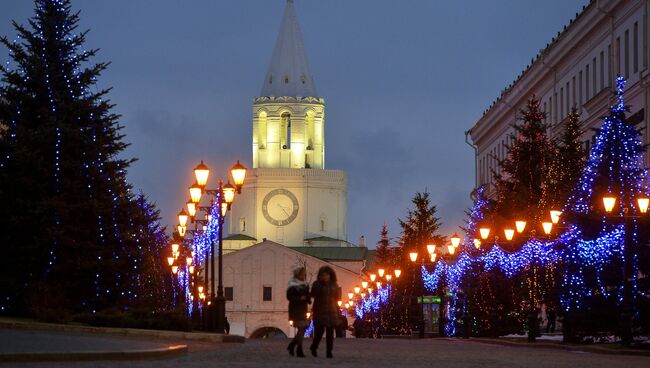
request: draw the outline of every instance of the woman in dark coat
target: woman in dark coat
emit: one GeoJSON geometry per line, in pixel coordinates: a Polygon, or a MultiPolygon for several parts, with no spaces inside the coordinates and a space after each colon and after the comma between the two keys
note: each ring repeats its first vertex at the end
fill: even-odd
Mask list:
{"type": "Polygon", "coordinates": [[[338,322],[339,314],[339,308],[337,303],[341,297],[336,275],[332,268],[327,266],[324,266],[319,269],[317,279],[312,286],[311,294],[314,299],[313,312],[315,329],[313,342],[310,348],[312,355],[316,358],[318,346],[324,333],[326,333],[326,353],[327,358],[332,358],[333,340],[334,328],[338,322]]]}
{"type": "Polygon", "coordinates": [[[296,335],[290,343],[287,349],[293,357],[295,348],[297,347],[296,355],[299,357],[304,357],[302,345],[305,331],[309,324],[307,318],[308,304],[311,303],[308,283],[306,281],[306,267],[301,267],[294,270],[293,277],[288,281],[287,296],[289,303],[289,319],[297,329],[296,335]]]}

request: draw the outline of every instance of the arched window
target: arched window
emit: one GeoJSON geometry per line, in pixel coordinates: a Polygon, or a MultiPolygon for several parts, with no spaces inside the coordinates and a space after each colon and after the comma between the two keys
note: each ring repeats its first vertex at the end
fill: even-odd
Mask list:
{"type": "Polygon", "coordinates": [[[320,229],[321,232],[325,232],[327,228],[327,219],[325,215],[323,213],[320,217],[319,223],[320,229]]]}
{"type": "Polygon", "coordinates": [[[289,77],[285,75],[284,79],[284,83],[287,84],[289,83],[289,77]]]}
{"type": "Polygon", "coordinates": [[[283,113],[281,117],[281,145],[282,149],[291,149],[291,117],[289,113],[283,113]]]}

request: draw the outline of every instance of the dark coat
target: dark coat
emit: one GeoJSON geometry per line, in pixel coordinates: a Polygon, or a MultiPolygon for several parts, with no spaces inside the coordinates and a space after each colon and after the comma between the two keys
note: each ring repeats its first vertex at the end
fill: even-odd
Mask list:
{"type": "Polygon", "coordinates": [[[313,283],[311,293],[314,300],[313,310],[314,322],[329,327],[333,327],[338,324],[339,308],[337,303],[341,297],[340,290],[337,284],[331,282],[327,284],[317,280],[313,283]]]}
{"type": "Polygon", "coordinates": [[[310,298],[309,285],[302,286],[294,286],[288,287],[287,292],[287,298],[289,301],[289,320],[295,321],[303,321],[307,319],[308,306],[311,302],[310,298]]]}

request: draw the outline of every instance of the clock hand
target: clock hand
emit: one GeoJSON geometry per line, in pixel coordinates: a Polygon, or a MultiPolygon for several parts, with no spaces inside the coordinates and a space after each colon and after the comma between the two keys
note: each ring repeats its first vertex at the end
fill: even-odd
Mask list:
{"type": "Polygon", "coordinates": [[[287,217],[291,217],[290,216],[287,211],[286,211],[284,206],[283,206],[278,203],[278,205],[277,203],[278,207],[280,207],[287,217]]]}

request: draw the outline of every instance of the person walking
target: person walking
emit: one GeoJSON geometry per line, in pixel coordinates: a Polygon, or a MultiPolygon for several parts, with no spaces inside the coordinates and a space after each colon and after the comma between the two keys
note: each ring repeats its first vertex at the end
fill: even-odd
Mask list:
{"type": "Polygon", "coordinates": [[[290,355],[294,356],[294,348],[297,347],[296,354],[297,357],[305,357],[302,345],[305,331],[309,324],[307,317],[308,306],[311,302],[309,286],[306,280],[306,267],[298,267],[293,272],[293,276],[288,280],[287,297],[289,301],[289,320],[293,322],[293,326],[297,328],[296,334],[287,347],[290,355]]]}
{"type": "Polygon", "coordinates": [[[314,299],[313,310],[315,331],[313,341],[310,349],[313,356],[317,358],[317,350],[324,333],[326,334],[326,358],[332,358],[334,329],[338,322],[339,310],[337,302],[340,298],[340,291],[337,282],[337,278],[333,269],[328,266],[324,266],[319,269],[317,279],[312,286],[311,294],[314,299]]]}

